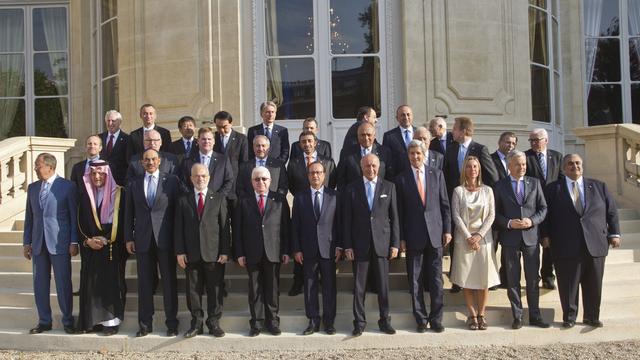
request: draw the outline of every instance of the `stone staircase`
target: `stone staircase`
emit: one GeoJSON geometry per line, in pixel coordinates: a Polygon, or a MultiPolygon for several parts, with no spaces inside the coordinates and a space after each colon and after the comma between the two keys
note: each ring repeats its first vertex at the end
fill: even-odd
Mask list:
{"type": "MultiPolygon", "coordinates": [[[[309,336],[298,335],[306,326],[303,296],[289,297],[286,293],[292,283],[291,265],[283,266],[281,272],[281,295],[280,299],[282,336],[262,335],[256,338],[248,338],[247,277],[245,271],[234,263],[227,265],[226,280],[229,294],[225,301],[221,325],[228,332],[226,337],[218,339],[206,335],[190,339],[165,337],[164,319],[161,295],[155,295],[154,333],[144,338],[134,338],[137,327],[137,306],[135,258],[129,260],[126,269],[128,289],[125,318],[118,335],[106,337],[97,334],[65,335],[61,329],[60,316],[55,293],[50,296],[54,318],[54,330],[38,335],[27,335],[28,329],[38,323],[34,300],[31,263],[22,257],[22,232],[24,223],[20,218],[0,230],[0,349],[85,351],[92,350],[129,351],[213,351],[279,349],[304,350],[340,348],[384,348],[438,344],[455,346],[464,345],[484,345],[543,344],[561,342],[581,342],[640,339],[640,231],[640,215],[635,209],[619,209],[623,239],[622,248],[610,250],[605,267],[601,319],[605,324],[604,328],[594,329],[578,324],[575,328],[567,330],[561,328],[562,314],[557,291],[541,290],[540,303],[544,319],[554,322],[551,329],[539,329],[526,326],[518,331],[509,329],[512,319],[506,291],[501,289],[489,293],[487,315],[488,331],[470,331],[465,328],[466,310],[462,294],[451,294],[445,290],[444,334],[419,334],[415,332],[415,321],[412,315],[406,276],[404,259],[394,260],[390,266],[390,302],[392,323],[399,333],[394,336],[383,335],[377,329],[377,300],[375,294],[368,294],[366,301],[368,328],[362,337],[353,338],[349,335],[352,328],[352,276],[350,263],[344,262],[339,263],[337,335],[329,336],[322,333],[309,336]]],[[[185,331],[189,326],[190,319],[184,295],[184,273],[178,269],[180,332],[185,331]]],[[[73,282],[76,287],[79,282],[80,259],[73,258],[73,282]]],[[[449,269],[449,258],[445,256],[443,269],[449,269]]],[[[74,297],[74,314],[77,313],[78,298],[74,297]]],[[[449,289],[451,285],[445,275],[445,288],[449,289]]],[[[56,291],[53,283],[50,290],[56,291]]]]}

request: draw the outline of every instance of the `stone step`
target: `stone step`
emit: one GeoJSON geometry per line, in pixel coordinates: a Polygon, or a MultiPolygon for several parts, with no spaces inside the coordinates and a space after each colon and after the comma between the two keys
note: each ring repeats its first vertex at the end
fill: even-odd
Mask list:
{"type": "MultiPolygon", "coordinates": [[[[312,358],[313,351],[324,350],[335,351],[337,356],[345,349],[374,349],[421,348],[426,346],[468,347],[470,351],[479,346],[545,345],[559,343],[577,343],[611,341],[620,341],[640,338],[640,329],[637,325],[638,318],[629,319],[603,319],[606,326],[597,330],[578,323],[574,328],[567,330],[561,328],[559,323],[554,323],[551,329],[541,329],[524,325],[522,329],[515,331],[507,325],[495,325],[490,321],[487,331],[468,331],[459,319],[459,325],[447,327],[444,333],[437,334],[430,331],[424,334],[416,333],[412,326],[407,329],[399,329],[395,336],[384,335],[377,331],[375,324],[371,324],[361,337],[355,338],[350,336],[351,327],[343,328],[339,326],[337,335],[330,336],[323,333],[306,336],[299,335],[303,328],[285,328],[282,336],[261,335],[254,338],[247,337],[246,332],[234,333],[228,332],[224,338],[214,338],[209,335],[198,336],[186,340],[181,336],[170,338],[164,337],[164,328],[157,329],[156,332],[142,338],[134,338],[135,331],[122,331],[117,335],[106,337],[99,334],[67,335],[59,328],[37,335],[27,336],[27,329],[0,329],[0,349],[20,349],[26,351],[66,351],[111,353],[142,352],[171,352],[185,356],[202,357],[203,353],[212,358],[226,358],[231,353],[247,352],[251,351],[250,356],[265,350],[276,350],[301,351],[303,356],[312,358]]],[[[183,332],[188,325],[182,324],[183,332]]],[[[294,356],[289,352],[287,358],[294,356]]]]}
{"type": "Polygon", "coordinates": [[[632,208],[621,208],[619,209],[618,210],[618,214],[619,220],[632,220],[639,219],[640,217],[636,209],[632,208]]]}
{"type": "Polygon", "coordinates": [[[20,245],[20,247],[22,246],[23,236],[23,231],[18,231],[13,230],[9,231],[0,231],[0,245],[7,244],[20,245]]]}
{"type": "Polygon", "coordinates": [[[14,222],[13,226],[13,230],[18,231],[23,231],[24,229],[24,220],[22,219],[16,219],[14,222]]]}
{"type": "Polygon", "coordinates": [[[640,219],[634,219],[632,220],[619,220],[620,225],[620,229],[623,234],[632,233],[639,233],[640,231],[640,219]]]}
{"type": "Polygon", "coordinates": [[[610,249],[608,255],[606,259],[606,264],[614,264],[625,263],[640,262],[640,241],[635,241],[627,242],[623,236],[621,248],[610,249]]]}

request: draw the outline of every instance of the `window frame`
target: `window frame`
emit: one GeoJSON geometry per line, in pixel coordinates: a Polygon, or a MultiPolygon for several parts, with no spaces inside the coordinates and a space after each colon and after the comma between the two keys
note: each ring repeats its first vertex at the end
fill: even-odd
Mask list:
{"type": "MultiPolygon", "coordinates": [[[[91,86],[93,95],[91,101],[95,120],[92,124],[92,128],[93,132],[101,132],[105,130],[103,118],[106,111],[113,110],[121,111],[118,109],[103,109],[103,85],[105,81],[115,78],[119,80],[119,67],[115,73],[103,78],[103,58],[102,45],[103,37],[102,32],[103,26],[110,22],[114,21],[118,24],[118,13],[116,10],[116,15],[102,22],[102,0],[95,0],[91,2],[91,28],[92,52],[91,63],[92,73],[91,86]]],[[[116,57],[116,64],[118,60],[116,57]]]]}

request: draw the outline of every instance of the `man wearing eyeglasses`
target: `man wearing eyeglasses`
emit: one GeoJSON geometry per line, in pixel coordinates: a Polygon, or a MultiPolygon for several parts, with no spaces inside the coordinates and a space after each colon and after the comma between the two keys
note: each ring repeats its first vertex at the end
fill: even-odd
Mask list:
{"type": "MultiPolygon", "coordinates": [[[[531,131],[529,137],[529,141],[531,148],[525,152],[527,161],[527,168],[526,175],[537,178],[540,182],[543,188],[547,185],[563,177],[561,170],[562,156],[560,152],[554,150],[548,149],[548,134],[545,129],[539,128],[531,131]]],[[[544,248],[543,251],[540,273],[543,288],[551,290],[555,289],[553,267],[551,252],[551,248],[544,248]]]]}
{"type": "Polygon", "coordinates": [[[289,258],[290,211],[285,195],[270,191],[271,176],[267,167],[259,166],[252,170],[251,174],[252,192],[245,194],[239,198],[232,220],[234,252],[239,265],[247,269],[249,280],[249,288],[248,297],[251,317],[249,337],[254,337],[260,334],[264,328],[273,335],[280,335],[279,302],[279,286],[280,264],[288,264],[289,258]]]}
{"type": "MultiPolygon", "coordinates": [[[[168,174],[177,175],[179,168],[179,162],[177,156],[169,152],[159,151],[162,147],[163,141],[159,132],[155,130],[149,130],[144,133],[144,141],[145,151],[151,149],[155,150],[160,155],[161,162],[159,166],[160,171],[168,174]]],[[[127,183],[139,176],[144,174],[144,164],[141,163],[142,155],[141,153],[132,156],[129,165],[125,182],[127,183]]]]}

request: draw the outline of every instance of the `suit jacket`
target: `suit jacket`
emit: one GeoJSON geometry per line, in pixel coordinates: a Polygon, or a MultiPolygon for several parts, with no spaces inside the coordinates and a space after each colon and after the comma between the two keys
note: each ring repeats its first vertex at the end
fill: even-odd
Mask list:
{"type": "Polygon", "coordinates": [[[547,163],[547,178],[545,181],[544,174],[539,163],[536,152],[530,149],[525,152],[526,156],[527,166],[526,175],[537,178],[543,187],[547,184],[562,178],[561,165],[562,167],[562,154],[554,150],[547,149],[547,155],[546,159],[547,163]]]}
{"type": "Polygon", "coordinates": [[[524,176],[524,201],[522,206],[517,203],[516,197],[511,184],[511,177],[507,177],[501,180],[496,183],[494,192],[495,200],[495,223],[499,230],[499,241],[503,246],[518,247],[524,243],[527,246],[533,246],[537,244],[539,238],[538,227],[544,219],[547,213],[547,205],[542,188],[538,180],[528,176],[524,176]],[[510,219],[521,219],[524,218],[530,218],[534,226],[527,229],[509,229],[508,224],[510,219]]]}
{"type": "Polygon", "coordinates": [[[428,240],[433,248],[442,248],[442,233],[451,233],[451,211],[443,172],[437,169],[424,166],[424,172],[426,180],[425,196],[426,207],[420,198],[415,179],[416,175],[413,167],[407,169],[395,179],[397,194],[397,201],[400,224],[400,239],[406,241],[407,249],[423,251],[428,240]]]}
{"type": "MultiPolygon", "coordinates": [[[[466,157],[470,156],[474,156],[478,158],[480,162],[482,174],[482,183],[492,188],[498,180],[498,174],[487,148],[487,147],[474,141],[471,141],[467,150],[466,157]]],[[[451,197],[454,188],[460,185],[460,173],[458,166],[457,158],[460,145],[458,142],[453,142],[448,147],[445,156],[444,170],[449,196],[451,197]]]]}
{"type": "MultiPolygon", "coordinates": [[[[229,159],[223,155],[213,151],[210,159],[208,168],[210,176],[208,187],[211,190],[222,194],[226,196],[230,195],[233,185],[233,171],[229,159]]],[[[189,158],[185,158],[182,162],[180,166],[179,176],[183,183],[189,188],[194,188],[190,178],[191,174],[191,167],[196,163],[200,163],[200,154],[199,152],[189,158]]]]}
{"type": "Polygon", "coordinates": [[[187,254],[187,262],[196,262],[201,260],[205,262],[216,262],[220,254],[230,256],[231,240],[227,201],[222,194],[210,191],[204,196],[204,208],[202,218],[198,216],[194,190],[179,197],[176,207],[174,230],[175,251],[176,255],[187,254]]]}
{"type": "Polygon", "coordinates": [[[440,153],[436,151],[432,150],[428,150],[428,166],[438,169],[442,171],[443,171],[444,163],[444,156],[440,153]]]}
{"type": "MultiPolygon", "coordinates": [[[[346,188],[347,185],[358,179],[362,179],[362,172],[360,164],[362,157],[360,146],[356,149],[352,149],[351,153],[345,156],[339,163],[336,172],[337,181],[336,181],[338,190],[341,191],[346,188]]],[[[393,170],[390,150],[384,146],[376,142],[372,145],[372,149],[371,153],[376,154],[380,160],[379,177],[385,179],[391,179],[393,172],[393,170]]]]}
{"type": "MultiPolygon", "coordinates": [[[[174,175],[178,175],[180,170],[177,156],[171,153],[160,151],[160,155],[161,161],[159,168],[160,171],[165,173],[174,175]]],[[[145,170],[143,166],[140,162],[142,155],[141,153],[132,156],[127,173],[126,179],[126,183],[128,183],[137,177],[144,174],[145,170]]]]}
{"type": "Polygon", "coordinates": [[[85,159],[74,164],[71,171],[70,179],[75,185],[78,190],[84,189],[84,180],[83,178],[85,170],[86,165],[88,160],[85,157],[85,159]]]}
{"type": "Polygon", "coordinates": [[[269,262],[279,263],[282,255],[289,254],[290,218],[290,212],[288,203],[284,195],[270,191],[266,197],[264,215],[260,214],[254,191],[239,198],[238,205],[234,209],[234,214],[232,218],[234,249],[236,258],[245,257],[248,264],[258,264],[265,255],[269,262]]]}
{"type": "Polygon", "coordinates": [[[348,155],[355,149],[359,148],[359,145],[357,137],[357,132],[358,128],[362,123],[362,121],[357,121],[352,124],[345,135],[342,148],[340,153],[339,160],[341,161],[344,157],[348,155]]]}
{"type": "MultiPolygon", "coordinates": [[[[303,157],[299,158],[294,158],[292,157],[289,162],[287,168],[288,182],[289,190],[294,196],[299,192],[303,192],[308,189],[310,186],[307,173],[307,166],[303,157]]],[[[331,158],[327,158],[318,154],[317,161],[319,161],[325,166],[325,175],[324,186],[335,190],[336,182],[336,178],[335,163],[331,158]]]]}
{"type": "Polygon", "coordinates": [[[248,152],[249,147],[247,137],[243,134],[236,131],[232,130],[230,134],[226,149],[223,148],[223,143],[222,138],[218,132],[215,133],[215,143],[213,151],[223,155],[230,161],[233,172],[233,181],[234,183],[233,188],[235,191],[235,180],[237,179],[239,168],[239,164],[246,162],[249,159],[248,152]]]}
{"type": "MultiPolygon", "coordinates": [[[[331,144],[326,141],[318,139],[316,150],[318,154],[330,159],[332,158],[331,144]]],[[[290,159],[297,158],[304,158],[304,151],[300,147],[299,141],[295,141],[291,146],[290,159]]]]}
{"type": "MultiPolygon", "coordinates": [[[[140,153],[144,152],[144,144],[143,140],[144,135],[144,131],[143,127],[141,127],[131,132],[128,146],[127,155],[127,161],[130,162],[132,156],[140,153]]],[[[170,151],[170,146],[172,142],[171,136],[169,130],[159,126],[156,123],[154,129],[160,133],[162,141],[161,151],[168,152],[170,151]]]]}
{"type": "Polygon", "coordinates": [[[369,257],[369,251],[373,251],[378,257],[389,257],[391,247],[399,248],[400,228],[400,221],[397,208],[397,198],[395,186],[392,182],[384,180],[379,175],[376,186],[372,211],[369,209],[363,180],[360,179],[349,184],[344,192],[342,222],[342,240],[344,249],[353,249],[356,261],[367,261],[369,257]],[[370,248],[373,243],[373,249],[370,248]]]}
{"type": "MultiPolygon", "coordinates": [[[[289,152],[290,148],[288,131],[285,127],[275,124],[273,124],[270,141],[270,146],[268,156],[269,157],[277,158],[286,164],[289,158],[289,152]]],[[[255,157],[253,150],[253,140],[256,135],[265,135],[264,130],[264,124],[262,123],[248,128],[247,136],[249,147],[249,158],[255,157]]]]}
{"type": "MultiPolygon", "coordinates": [[[[288,184],[287,173],[283,162],[277,159],[268,156],[265,166],[269,170],[271,177],[270,191],[278,193],[286,196],[288,189],[288,184]]],[[[256,166],[256,159],[253,158],[246,162],[239,165],[239,173],[236,182],[236,193],[238,197],[240,197],[246,194],[253,194],[254,192],[251,182],[251,173],[256,166]]]]}
{"type": "Polygon", "coordinates": [[[145,196],[144,187],[145,174],[136,177],[127,185],[125,209],[125,222],[124,227],[125,241],[135,241],[136,252],[145,253],[149,251],[151,241],[155,241],[159,250],[174,252],[173,229],[175,218],[175,203],[182,190],[179,180],[175,175],[160,172],[153,206],[149,207],[145,196]]]}
{"type": "Polygon", "coordinates": [[[48,252],[53,255],[68,254],[70,245],[78,242],[78,237],[76,224],[77,216],[76,186],[73,182],[58,176],[51,185],[44,206],[40,207],[39,197],[43,181],[39,180],[28,185],[23,238],[23,245],[32,245],[32,255],[39,255],[46,244],[48,252]]]}
{"type": "MultiPolygon", "coordinates": [[[[394,166],[393,167],[394,172],[390,178],[392,178],[401,173],[406,169],[410,167],[410,163],[408,158],[408,154],[403,135],[399,127],[396,127],[384,133],[383,138],[383,146],[387,147],[390,151],[391,156],[391,160],[394,166]]],[[[412,126],[413,132],[416,128],[412,126]]]]}
{"type": "Polygon", "coordinates": [[[616,234],[620,235],[617,207],[614,198],[608,190],[605,183],[592,179],[584,178],[584,206],[583,215],[579,215],[574,206],[564,178],[553,182],[546,187],[545,193],[548,204],[548,213],[542,228],[542,236],[549,236],[552,250],[552,258],[557,259],[565,259],[578,258],[582,255],[584,247],[592,257],[602,257],[608,254],[609,245],[607,236],[616,234]]]}
{"type": "Polygon", "coordinates": [[[339,203],[338,194],[334,189],[324,188],[320,217],[316,219],[313,208],[313,195],[309,186],[305,191],[301,191],[294,197],[291,224],[291,239],[292,253],[302,252],[304,259],[314,259],[319,258],[335,260],[335,248],[340,245],[338,236],[339,232],[339,203]]]}
{"type": "Polygon", "coordinates": [[[495,169],[497,170],[498,178],[500,180],[508,176],[507,170],[502,163],[500,156],[496,150],[495,152],[491,153],[491,158],[494,164],[495,169]]]}
{"type": "MultiPolygon", "coordinates": [[[[444,155],[446,154],[446,149],[443,149],[440,142],[438,138],[433,138],[430,143],[429,146],[429,150],[431,150],[436,151],[444,155]]],[[[447,132],[446,135],[446,148],[448,149],[453,142],[454,144],[453,136],[451,132],[447,132]]]]}
{"type": "Polygon", "coordinates": [[[199,146],[196,138],[195,137],[192,139],[191,146],[189,153],[185,155],[185,150],[184,143],[182,137],[181,138],[171,143],[169,147],[169,152],[177,156],[179,163],[186,157],[191,157],[199,152],[199,146]]]}
{"type": "Polygon", "coordinates": [[[121,130],[120,133],[112,148],[111,153],[107,154],[107,146],[109,133],[106,131],[100,134],[102,141],[103,147],[100,153],[100,158],[109,162],[111,171],[115,180],[118,185],[124,186],[125,184],[126,173],[129,165],[129,160],[127,157],[127,151],[130,140],[130,135],[121,130]]]}

